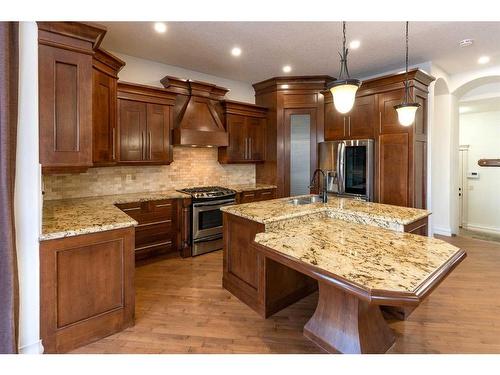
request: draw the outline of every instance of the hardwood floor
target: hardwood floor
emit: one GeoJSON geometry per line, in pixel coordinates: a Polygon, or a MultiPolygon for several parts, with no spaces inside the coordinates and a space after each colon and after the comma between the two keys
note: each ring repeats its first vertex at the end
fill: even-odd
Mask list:
{"type": "MultiPolygon", "coordinates": [[[[321,353],[320,349],[306,339],[302,333],[303,327],[313,313],[317,302],[317,294],[312,295],[265,320],[221,287],[222,267],[222,251],[193,258],[168,259],[138,267],[136,271],[136,323],[134,327],[78,349],[72,353],[321,353]]],[[[407,321],[391,321],[390,326],[395,332],[396,342],[388,353],[500,353],[500,244],[462,237],[439,237],[468,251],[468,257],[455,270],[413,313],[407,321]]]]}

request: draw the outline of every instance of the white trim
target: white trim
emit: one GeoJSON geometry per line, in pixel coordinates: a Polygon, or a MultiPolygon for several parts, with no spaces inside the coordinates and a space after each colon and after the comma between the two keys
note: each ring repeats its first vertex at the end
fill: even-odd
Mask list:
{"type": "Polygon", "coordinates": [[[474,230],[487,233],[494,234],[500,234],[500,228],[483,226],[472,224],[466,223],[468,224],[464,225],[464,228],[470,230],[474,230]]]}
{"type": "Polygon", "coordinates": [[[452,232],[451,228],[446,228],[434,227],[433,230],[433,234],[436,234],[450,237],[452,236],[452,232]]]}
{"type": "Polygon", "coordinates": [[[43,354],[44,350],[44,348],[40,339],[39,341],[26,345],[19,347],[19,353],[22,354],[43,354]]]}

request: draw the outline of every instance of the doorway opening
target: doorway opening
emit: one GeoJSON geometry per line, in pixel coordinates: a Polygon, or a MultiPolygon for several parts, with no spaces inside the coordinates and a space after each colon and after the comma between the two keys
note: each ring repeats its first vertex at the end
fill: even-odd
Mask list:
{"type": "Polygon", "coordinates": [[[483,159],[500,159],[500,88],[496,97],[477,98],[477,94],[472,91],[463,97],[459,104],[459,133],[458,194],[459,204],[458,211],[459,235],[492,241],[500,241],[500,167],[480,166],[479,161],[483,159]]]}

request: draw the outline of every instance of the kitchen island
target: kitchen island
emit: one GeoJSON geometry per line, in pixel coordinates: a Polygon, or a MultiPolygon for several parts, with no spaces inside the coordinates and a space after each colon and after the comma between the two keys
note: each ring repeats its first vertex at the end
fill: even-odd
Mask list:
{"type": "Polygon", "coordinates": [[[319,288],[319,302],[315,313],[304,329],[304,335],[329,352],[356,353],[381,353],[387,351],[394,341],[392,332],[383,318],[379,306],[411,307],[419,304],[465,256],[465,252],[443,241],[419,235],[404,233],[405,228],[414,228],[414,223],[426,221],[429,211],[354,201],[343,198],[333,198],[328,204],[316,203],[297,205],[288,198],[269,201],[224,207],[224,263],[223,284],[225,288],[266,318],[319,288]]]}

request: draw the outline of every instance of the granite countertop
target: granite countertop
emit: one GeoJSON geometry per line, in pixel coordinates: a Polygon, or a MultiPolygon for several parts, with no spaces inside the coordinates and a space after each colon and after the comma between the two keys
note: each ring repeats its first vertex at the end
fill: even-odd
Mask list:
{"type": "Polygon", "coordinates": [[[107,196],[44,201],[43,205],[42,232],[40,236],[41,241],[72,236],[128,227],[137,225],[136,221],[115,206],[115,204],[119,204],[154,200],[184,198],[188,198],[191,196],[172,190],[167,191],[112,195],[107,196]]]}
{"type": "Polygon", "coordinates": [[[358,224],[325,216],[312,221],[297,221],[292,225],[288,225],[285,230],[278,227],[256,235],[255,242],[288,257],[301,261],[343,278],[364,288],[400,292],[413,292],[461,249],[437,239],[358,224]]]}
{"type": "Polygon", "coordinates": [[[242,184],[228,185],[224,185],[224,187],[234,190],[238,193],[240,193],[244,191],[249,191],[265,189],[274,189],[278,187],[275,185],[256,183],[252,184],[242,184]]]}
{"type": "Polygon", "coordinates": [[[391,224],[402,225],[407,225],[430,215],[430,211],[420,209],[403,207],[362,201],[348,198],[329,197],[327,204],[319,203],[315,203],[303,205],[295,205],[288,203],[291,197],[277,199],[223,207],[222,211],[254,221],[264,224],[268,224],[297,217],[323,212],[325,212],[332,217],[367,224],[375,224],[368,221],[375,221],[376,226],[384,226],[388,228],[395,229],[391,224]]]}

